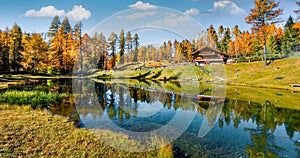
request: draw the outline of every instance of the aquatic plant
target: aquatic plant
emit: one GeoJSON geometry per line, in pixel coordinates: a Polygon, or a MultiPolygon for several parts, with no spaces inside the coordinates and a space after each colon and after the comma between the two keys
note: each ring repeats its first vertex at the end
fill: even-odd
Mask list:
{"type": "Polygon", "coordinates": [[[58,94],[58,93],[39,91],[33,90],[35,91],[24,91],[10,90],[0,94],[0,103],[6,103],[12,105],[31,105],[33,109],[38,108],[46,107],[52,103],[58,102],[63,100],[64,98],[68,98],[69,96],[69,94],[63,93],[58,94]]]}

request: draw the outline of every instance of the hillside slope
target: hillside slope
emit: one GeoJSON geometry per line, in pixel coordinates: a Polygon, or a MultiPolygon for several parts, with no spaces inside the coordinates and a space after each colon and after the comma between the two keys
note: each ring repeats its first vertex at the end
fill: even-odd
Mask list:
{"type": "Polygon", "coordinates": [[[285,59],[276,60],[268,65],[264,67],[263,62],[243,63],[233,64],[229,64],[225,66],[226,74],[226,83],[230,85],[241,85],[259,87],[273,88],[288,89],[298,91],[300,91],[300,88],[294,87],[293,89],[289,84],[300,84],[300,58],[289,58],[285,59]]]}

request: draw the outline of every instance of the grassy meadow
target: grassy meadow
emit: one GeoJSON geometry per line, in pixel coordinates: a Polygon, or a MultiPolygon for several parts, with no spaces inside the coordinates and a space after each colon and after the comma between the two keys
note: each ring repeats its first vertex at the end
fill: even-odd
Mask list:
{"type": "Polygon", "coordinates": [[[127,135],[114,133],[106,130],[98,130],[93,132],[86,129],[74,127],[73,123],[67,120],[69,119],[58,116],[52,116],[47,112],[39,109],[34,110],[29,106],[15,106],[4,104],[0,104],[0,157],[172,157],[172,146],[164,144],[160,149],[146,152],[126,152],[119,149],[116,149],[100,141],[98,137],[95,136],[95,132],[100,135],[104,135],[111,139],[116,139],[130,149],[143,146],[133,140],[129,139],[127,135]]]}
{"type": "Polygon", "coordinates": [[[262,61],[256,62],[247,63],[229,64],[225,66],[226,74],[226,83],[230,85],[248,86],[253,87],[271,88],[278,89],[283,89],[296,91],[300,91],[300,88],[296,87],[291,87],[290,84],[300,84],[300,58],[288,58],[286,59],[282,59],[276,60],[268,65],[269,66],[264,66],[262,61]]]}
{"type": "Polygon", "coordinates": [[[209,83],[214,82],[238,86],[259,87],[264,88],[283,89],[296,91],[300,91],[300,88],[295,87],[291,87],[290,84],[300,84],[300,60],[297,58],[287,58],[285,59],[279,59],[274,61],[267,66],[264,66],[263,61],[258,61],[249,63],[247,62],[230,64],[222,65],[207,65],[203,67],[205,72],[198,67],[192,65],[180,66],[170,66],[163,68],[153,68],[141,69],[134,70],[128,65],[126,70],[118,71],[101,71],[94,74],[89,77],[101,79],[131,79],[131,78],[144,80],[177,81],[188,81],[193,80],[198,81],[201,83],[209,83]],[[226,80],[221,80],[221,82],[219,77],[223,78],[226,80]]]}

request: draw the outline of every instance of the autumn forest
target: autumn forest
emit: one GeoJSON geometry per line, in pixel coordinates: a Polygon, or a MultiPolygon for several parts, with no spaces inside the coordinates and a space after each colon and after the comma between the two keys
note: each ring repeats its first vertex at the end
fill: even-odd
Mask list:
{"type": "MultiPolygon", "coordinates": [[[[224,26],[216,26],[210,25],[205,34],[200,35],[198,39],[178,41],[166,41],[159,47],[151,45],[140,45],[139,35],[122,30],[118,33],[112,32],[107,38],[101,33],[97,33],[91,36],[81,31],[83,23],[79,22],[72,27],[67,17],[61,21],[59,17],[55,15],[46,36],[39,33],[33,33],[23,32],[21,27],[16,24],[11,28],[7,28],[0,31],[0,71],[8,73],[13,72],[45,73],[50,74],[71,74],[75,63],[80,63],[79,67],[83,68],[89,66],[103,70],[109,70],[119,65],[132,62],[144,62],[153,61],[178,63],[192,61],[192,53],[197,50],[205,46],[216,48],[227,54],[232,58],[239,60],[246,59],[262,59],[266,53],[265,59],[274,59],[288,56],[293,52],[299,49],[300,29],[300,21],[294,20],[291,15],[288,19],[284,19],[285,23],[283,27],[276,24],[284,20],[278,18],[282,11],[278,3],[269,1],[268,4],[258,4],[245,19],[245,22],[253,26],[251,30],[240,30],[238,24],[231,28],[224,26]]],[[[299,13],[299,11],[294,12],[299,13]]]]}

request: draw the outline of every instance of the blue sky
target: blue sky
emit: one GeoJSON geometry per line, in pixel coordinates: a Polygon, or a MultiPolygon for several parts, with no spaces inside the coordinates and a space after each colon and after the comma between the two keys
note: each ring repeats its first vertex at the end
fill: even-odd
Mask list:
{"type": "MultiPolygon", "coordinates": [[[[22,27],[23,31],[32,32],[46,32],[48,29],[54,15],[58,14],[62,18],[66,16],[70,19],[72,24],[80,20],[83,22],[83,28],[84,32],[92,32],[96,25],[104,21],[102,20],[109,19],[113,14],[116,19],[120,19],[121,15],[124,10],[133,9],[143,11],[138,13],[131,13],[131,15],[127,15],[127,21],[128,25],[144,20],[151,16],[156,17],[156,20],[161,22],[165,21],[170,26],[176,25],[181,23],[186,24],[181,26],[187,26],[186,22],[180,14],[188,16],[189,16],[206,28],[212,23],[216,28],[222,24],[223,26],[232,28],[237,23],[241,29],[248,29],[252,26],[246,24],[244,19],[248,14],[250,9],[254,7],[254,2],[251,0],[144,0],[140,1],[134,0],[109,0],[105,1],[99,0],[24,0],[10,0],[8,1],[2,1],[0,8],[0,29],[4,29],[7,25],[10,29],[15,22],[22,27]],[[179,11],[180,15],[171,13],[162,15],[163,9],[158,14],[150,10],[158,7],[164,7],[174,9],[174,12],[179,11]]],[[[281,0],[280,7],[284,9],[283,15],[280,16],[285,21],[289,15],[296,16],[292,11],[298,7],[294,3],[298,0],[281,0]]],[[[107,24],[111,26],[119,24],[115,20],[115,23],[107,24]]],[[[188,27],[187,30],[192,28],[188,27]]]]}

